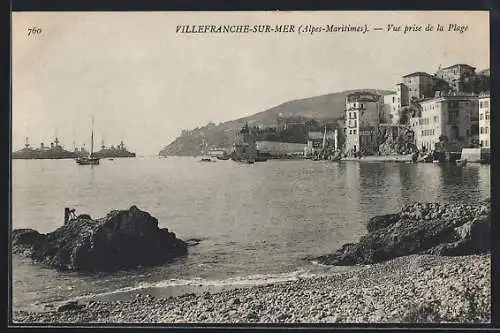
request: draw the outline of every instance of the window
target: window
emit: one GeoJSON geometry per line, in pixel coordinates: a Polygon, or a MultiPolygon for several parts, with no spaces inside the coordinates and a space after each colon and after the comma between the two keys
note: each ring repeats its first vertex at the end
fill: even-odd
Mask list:
{"type": "Polygon", "coordinates": [[[392,97],[392,102],[395,103],[395,97],[392,97]]]}
{"type": "Polygon", "coordinates": [[[357,120],[355,118],[354,122],[354,126],[357,126],[357,120]]]}
{"type": "Polygon", "coordinates": [[[487,140],[485,140],[485,146],[488,147],[489,147],[489,141],[487,140]]]}
{"type": "Polygon", "coordinates": [[[434,116],[433,120],[435,124],[436,123],[437,123],[439,119],[439,117],[438,116],[434,116]]]}
{"type": "Polygon", "coordinates": [[[480,146],[483,147],[484,143],[483,144],[483,140],[480,140],[480,146]]]}
{"type": "Polygon", "coordinates": [[[480,127],[480,134],[484,134],[484,127],[480,127]]]}
{"type": "Polygon", "coordinates": [[[489,113],[486,113],[485,116],[485,120],[489,120],[489,113]]]}
{"type": "Polygon", "coordinates": [[[480,108],[483,108],[483,101],[480,101],[480,106],[479,104],[480,108]]]}
{"type": "Polygon", "coordinates": [[[353,134],[356,134],[356,130],[353,130],[353,134]]]}
{"type": "Polygon", "coordinates": [[[480,115],[480,120],[484,120],[484,115],[482,112],[480,115]]]}
{"type": "Polygon", "coordinates": [[[489,107],[489,101],[484,101],[484,107],[487,108],[489,107]]]}
{"type": "Polygon", "coordinates": [[[454,110],[449,110],[449,122],[447,123],[451,124],[457,122],[458,118],[458,110],[456,109],[454,110]]]}
{"type": "Polygon", "coordinates": [[[489,127],[488,129],[488,127],[484,127],[485,132],[484,133],[484,134],[488,134],[489,127]]]}
{"type": "Polygon", "coordinates": [[[349,134],[353,134],[351,129],[350,131],[349,129],[349,134]]]}

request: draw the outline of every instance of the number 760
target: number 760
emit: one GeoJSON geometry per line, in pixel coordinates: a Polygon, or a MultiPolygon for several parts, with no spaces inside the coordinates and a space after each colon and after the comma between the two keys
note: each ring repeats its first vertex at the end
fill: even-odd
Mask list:
{"type": "Polygon", "coordinates": [[[42,30],[43,29],[36,27],[32,27],[34,28],[30,28],[26,29],[28,30],[28,36],[37,34],[41,34],[42,30]]]}

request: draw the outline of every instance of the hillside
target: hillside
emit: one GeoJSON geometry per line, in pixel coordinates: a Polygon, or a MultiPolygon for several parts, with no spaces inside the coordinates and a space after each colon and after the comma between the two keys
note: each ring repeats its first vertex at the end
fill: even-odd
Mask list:
{"type": "Polygon", "coordinates": [[[315,119],[327,119],[342,118],[345,107],[345,97],[350,93],[357,91],[367,91],[381,94],[383,95],[392,93],[392,91],[371,89],[360,89],[340,92],[302,99],[289,101],[269,109],[250,116],[218,124],[209,124],[203,127],[192,130],[185,131],[171,143],[163,148],[158,154],[162,156],[175,155],[199,155],[201,151],[200,145],[201,145],[203,135],[211,147],[223,147],[227,148],[231,147],[237,132],[247,121],[249,125],[254,125],[275,126],[277,118],[280,114],[285,117],[292,116],[300,116],[315,119]]]}

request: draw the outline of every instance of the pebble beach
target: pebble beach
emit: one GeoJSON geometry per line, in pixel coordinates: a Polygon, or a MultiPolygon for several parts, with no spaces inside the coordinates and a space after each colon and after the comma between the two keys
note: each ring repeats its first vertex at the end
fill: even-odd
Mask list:
{"type": "Polygon", "coordinates": [[[491,319],[491,254],[473,256],[445,257],[426,255],[412,255],[398,258],[383,263],[358,267],[352,271],[290,281],[210,293],[189,294],[176,297],[158,298],[145,294],[137,294],[124,301],[92,300],[79,304],[78,309],[62,311],[55,310],[40,312],[13,311],[13,323],[70,323],[75,324],[98,323],[286,323],[489,323],[491,319]]]}

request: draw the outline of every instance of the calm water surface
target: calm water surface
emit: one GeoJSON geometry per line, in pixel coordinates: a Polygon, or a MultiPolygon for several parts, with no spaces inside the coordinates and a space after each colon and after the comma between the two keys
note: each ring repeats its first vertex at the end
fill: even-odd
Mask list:
{"type": "Polygon", "coordinates": [[[194,157],[175,158],[140,157],[133,159],[101,160],[101,166],[78,166],[71,160],[13,160],[12,217],[13,228],[32,228],[44,233],[52,231],[63,224],[63,207],[74,207],[78,213],[87,213],[94,217],[103,217],[110,209],[126,209],[134,204],[158,218],[160,227],[167,227],[182,239],[199,238],[203,241],[197,246],[189,248],[189,255],[169,265],[111,274],[85,275],[74,273],[60,273],[17,256],[13,257],[13,305],[14,309],[38,307],[43,304],[89,295],[112,295],[133,290],[153,290],[165,294],[178,294],[195,287],[216,288],[232,285],[245,285],[292,279],[302,275],[321,274],[346,268],[327,268],[312,264],[303,257],[331,253],[344,243],[355,241],[364,234],[367,220],[374,215],[397,211],[402,205],[416,201],[473,202],[490,197],[490,168],[486,165],[468,165],[464,168],[426,164],[290,161],[271,161],[249,165],[225,161],[214,163],[200,163],[194,157]]]}

